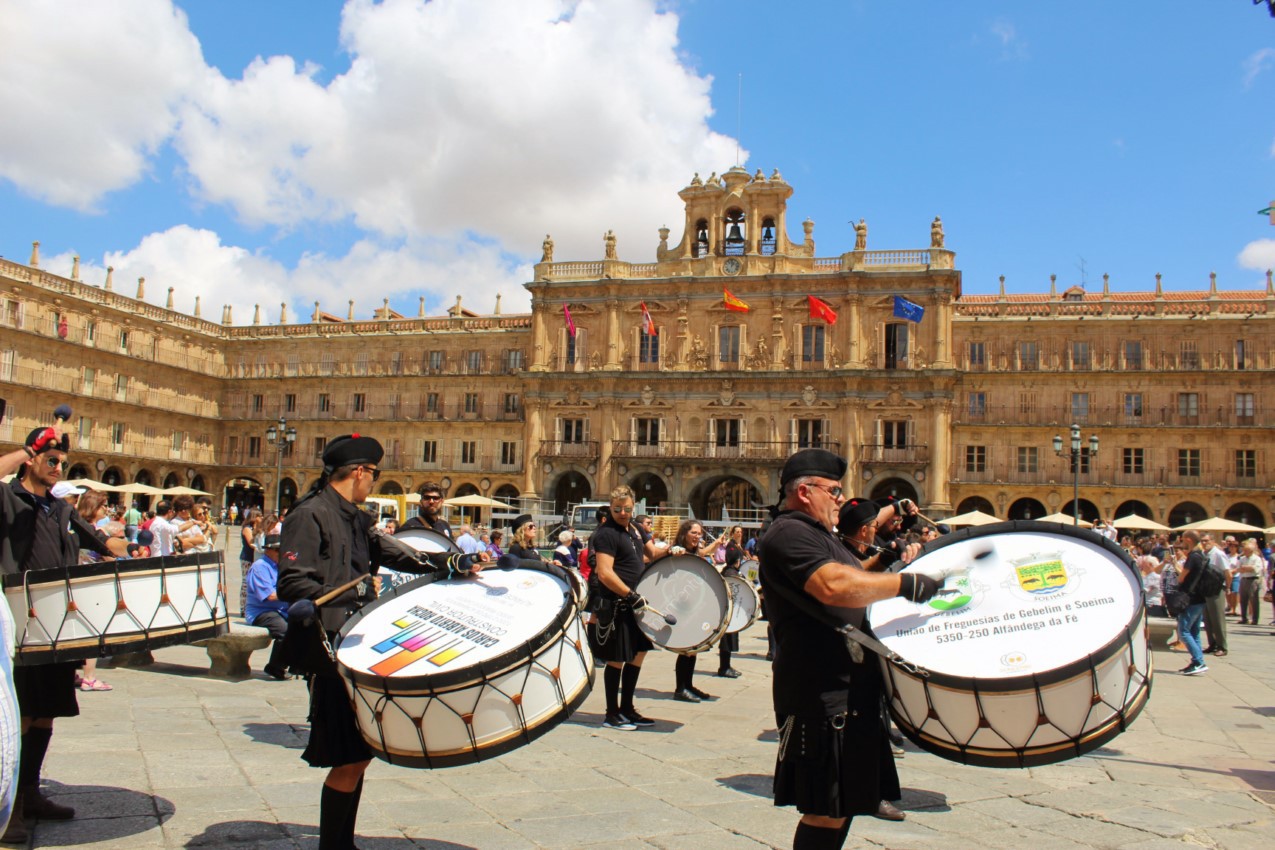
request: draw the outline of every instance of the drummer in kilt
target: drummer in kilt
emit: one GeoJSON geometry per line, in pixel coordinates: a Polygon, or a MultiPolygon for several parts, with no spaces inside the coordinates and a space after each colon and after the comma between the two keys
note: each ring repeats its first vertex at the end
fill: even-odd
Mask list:
{"type": "Polygon", "coordinates": [[[635,613],[645,607],[647,601],[633,589],[644,571],[646,562],[667,553],[657,550],[652,539],[633,522],[634,495],[630,487],[621,485],[610,493],[608,513],[590,538],[589,548],[595,564],[590,576],[591,587],[589,608],[593,616],[586,631],[594,656],[606,662],[604,681],[607,708],[603,727],[627,731],[654,725],[654,721],[640,714],[632,703],[645,654],[654,647],[651,641],[639,630],[635,613]]]}
{"type": "MultiPolygon", "coordinates": [[[[65,567],[77,564],[81,546],[106,558],[127,555],[127,542],[121,539],[105,543],[65,500],[52,497],[51,488],[63,478],[70,440],[50,426],[33,430],[21,448],[0,457],[0,478],[16,472],[12,483],[0,482],[0,575],[19,575],[27,571],[65,567]]],[[[13,673],[20,714],[22,741],[14,811],[0,843],[24,843],[30,838],[25,819],[70,819],[75,809],[44,797],[39,788],[40,772],[52,738],[54,718],[79,715],[75,679],[78,661],[16,666],[13,673]]]]}
{"type": "MultiPolygon", "coordinates": [[[[448,563],[461,572],[480,569],[485,556],[412,553],[381,546],[381,537],[372,533],[374,517],[359,507],[371,492],[384,451],[374,438],[353,434],[332,439],[323,451],[323,473],[306,495],[287,514],[283,526],[277,590],[280,600],[295,603],[290,613],[289,638],[296,632],[310,634],[317,645],[320,637],[315,629],[303,630],[293,622],[307,603],[364,575],[368,580],[323,605],[316,614],[330,641],[353,614],[375,598],[377,590],[371,576],[381,564],[403,572],[428,572],[448,563]]],[[[320,798],[319,850],[348,850],[352,847],[364,772],[373,757],[358,728],[357,719],[342,680],[330,663],[311,670],[310,737],[302,757],[310,766],[330,768],[320,798]]]]}
{"type": "MultiPolygon", "coordinates": [[[[779,511],[758,546],[761,579],[777,644],[773,667],[773,698],[780,738],[774,781],[775,806],[795,805],[802,816],[793,838],[793,850],[823,850],[843,847],[853,815],[877,814],[881,801],[899,797],[899,783],[880,710],[883,685],[877,659],[870,653],[852,652],[835,625],[846,622],[863,629],[868,604],[899,595],[918,603],[930,600],[940,584],[924,575],[867,572],[835,534],[847,461],[824,449],[804,449],[791,456],[781,470],[779,511]]],[[[904,560],[910,562],[919,546],[905,551],[904,560]]]]}

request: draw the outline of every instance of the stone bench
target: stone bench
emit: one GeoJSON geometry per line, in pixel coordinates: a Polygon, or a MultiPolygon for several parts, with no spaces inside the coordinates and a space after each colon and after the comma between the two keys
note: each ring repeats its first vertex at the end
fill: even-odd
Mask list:
{"type": "Polygon", "coordinates": [[[1148,617],[1149,638],[1152,649],[1166,649],[1170,637],[1176,632],[1177,622],[1175,618],[1157,617],[1148,617]]]}
{"type": "Polygon", "coordinates": [[[209,674],[216,677],[235,678],[245,678],[251,675],[249,659],[253,651],[269,646],[272,639],[267,629],[250,625],[237,621],[232,621],[228,633],[217,637],[196,641],[195,645],[205,647],[211,662],[209,674]]]}

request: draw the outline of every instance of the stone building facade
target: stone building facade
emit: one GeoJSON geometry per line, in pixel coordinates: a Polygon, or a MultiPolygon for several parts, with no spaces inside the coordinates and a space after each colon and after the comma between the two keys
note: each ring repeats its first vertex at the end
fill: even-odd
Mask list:
{"type": "Polygon", "coordinates": [[[172,310],[117,293],[109,277],[100,287],[40,269],[37,249],[28,265],[0,261],[0,397],[6,401],[0,443],[12,445],[65,399],[75,406],[76,471],[105,481],[191,484],[237,501],[289,502],[316,478],[324,440],[353,430],[374,434],[388,447],[380,489],[407,494],[434,480],[451,493],[552,501],[559,509],[629,483],[649,505],[688,507],[703,517],[751,517],[776,498],[778,470],[795,448],[824,445],[849,457],[851,492],[914,497],[935,518],[973,508],[1024,519],[1067,509],[1078,482],[1084,515],[1140,513],[1170,525],[1217,514],[1269,526],[1275,506],[1266,452],[1275,424],[1262,390],[1275,354],[1275,290],[1230,291],[1165,291],[1159,283],[1144,293],[1066,291],[966,297],[939,218],[930,222],[927,249],[871,250],[866,221],[855,224],[853,249],[820,258],[809,219],[792,240],[786,208],[794,189],[780,176],[735,168],[682,188],[686,216],[677,242],[661,227],[655,262],[629,263],[611,231],[603,235],[602,260],[557,262],[548,236],[530,282],[531,313],[479,315],[457,304],[444,316],[402,316],[383,304],[367,321],[313,310],[308,320],[235,324],[226,308],[217,324],[172,310]],[[1080,453],[1078,474],[1052,447],[1073,423],[1101,439],[1098,454],[1080,453]],[[265,434],[282,416],[297,436],[279,455],[265,434]]]}

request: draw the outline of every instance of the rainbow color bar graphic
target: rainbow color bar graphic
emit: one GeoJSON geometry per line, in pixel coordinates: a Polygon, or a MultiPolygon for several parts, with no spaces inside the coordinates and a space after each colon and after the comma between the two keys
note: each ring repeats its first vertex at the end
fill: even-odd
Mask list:
{"type": "Polygon", "coordinates": [[[400,630],[392,636],[374,645],[373,650],[381,654],[392,653],[370,668],[370,672],[383,677],[388,677],[425,657],[436,667],[441,667],[470,651],[471,647],[462,647],[460,640],[439,629],[427,629],[424,621],[412,618],[400,618],[391,624],[400,630]]]}

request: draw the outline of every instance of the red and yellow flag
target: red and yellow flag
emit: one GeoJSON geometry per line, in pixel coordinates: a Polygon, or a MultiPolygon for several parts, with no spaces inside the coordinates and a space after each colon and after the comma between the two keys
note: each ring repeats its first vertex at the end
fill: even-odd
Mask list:
{"type": "Polygon", "coordinates": [[[835,323],[837,319],[837,314],[830,305],[813,295],[808,295],[809,307],[809,314],[812,319],[822,319],[830,325],[835,323]]]}
{"type": "Polygon", "coordinates": [[[750,312],[750,306],[733,295],[729,290],[724,288],[723,293],[723,302],[726,309],[737,312],[750,312]]]}
{"type": "Polygon", "coordinates": [[[643,319],[645,333],[649,336],[656,336],[658,332],[655,324],[644,302],[640,302],[643,319]]]}

